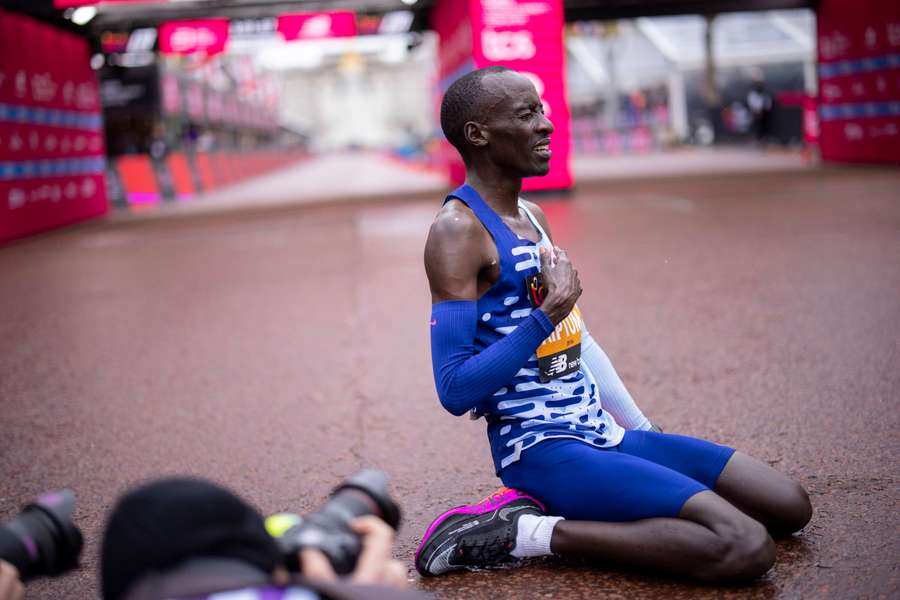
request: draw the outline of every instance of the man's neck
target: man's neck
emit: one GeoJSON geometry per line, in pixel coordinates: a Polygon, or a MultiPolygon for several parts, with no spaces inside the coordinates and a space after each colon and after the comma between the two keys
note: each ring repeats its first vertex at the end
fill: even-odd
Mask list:
{"type": "Polygon", "coordinates": [[[475,168],[467,168],[466,183],[476,190],[485,202],[500,215],[518,215],[518,201],[522,183],[521,178],[513,178],[499,175],[495,172],[480,172],[475,168]]]}

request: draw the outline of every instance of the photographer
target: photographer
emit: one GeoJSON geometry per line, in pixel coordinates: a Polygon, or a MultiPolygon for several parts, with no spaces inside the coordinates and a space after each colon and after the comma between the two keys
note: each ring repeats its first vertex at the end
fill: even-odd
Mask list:
{"type": "Polygon", "coordinates": [[[24,588],[19,578],[19,574],[16,568],[6,561],[0,560],[0,600],[22,600],[24,597],[24,588]]]}
{"type": "Polygon", "coordinates": [[[101,558],[101,585],[103,600],[159,600],[163,598],[199,599],[224,592],[242,592],[240,598],[260,598],[411,599],[424,597],[419,592],[401,589],[407,586],[406,569],[390,556],[394,532],[383,520],[371,515],[356,518],[348,524],[360,539],[362,547],[354,568],[346,578],[338,580],[328,557],[320,551],[307,547],[300,550],[297,560],[301,574],[290,573],[286,567],[283,551],[267,530],[261,515],[236,495],[213,483],[195,479],[165,479],[150,483],[126,494],[119,501],[111,513],[103,539],[101,558]]]}

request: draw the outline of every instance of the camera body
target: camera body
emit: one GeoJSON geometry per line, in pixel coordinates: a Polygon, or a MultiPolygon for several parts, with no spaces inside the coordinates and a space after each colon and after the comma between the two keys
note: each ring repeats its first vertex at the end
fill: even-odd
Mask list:
{"type": "Polygon", "coordinates": [[[83,543],[82,534],[72,521],[76,500],[72,490],[62,490],[44,494],[27,506],[9,522],[0,525],[0,558],[14,565],[18,570],[22,581],[26,582],[38,576],[54,576],[76,568],[83,543]]]}
{"type": "Polygon", "coordinates": [[[266,518],[266,529],[277,541],[282,552],[284,563],[292,571],[300,571],[298,552],[304,548],[314,548],[324,553],[337,574],[346,575],[354,571],[362,546],[360,538],[349,526],[355,518],[367,515],[379,517],[394,529],[399,527],[401,516],[399,507],[390,496],[387,489],[388,478],[385,473],[371,469],[364,469],[349,477],[336,487],[328,500],[321,508],[305,517],[284,512],[266,518]]]}

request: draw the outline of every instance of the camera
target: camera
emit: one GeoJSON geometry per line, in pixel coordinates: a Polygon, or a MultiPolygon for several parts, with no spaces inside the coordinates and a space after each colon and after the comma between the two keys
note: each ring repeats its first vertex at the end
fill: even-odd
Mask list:
{"type": "Polygon", "coordinates": [[[294,571],[300,571],[298,552],[304,548],[316,548],[325,554],[337,574],[346,575],[353,571],[362,548],[360,537],[350,528],[350,522],[359,516],[372,515],[380,518],[394,529],[399,527],[401,517],[399,507],[387,491],[388,477],[384,472],[371,469],[364,469],[349,477],[336,487],[328,500],[321,508],[306,516],[284,513],[275,514],[266,519],[266,530],[275,538],[281,550],[284,562],[288,569],[294,571]]]}
{"type": "Polygon", "coordinates": [[[18,570],[22,581],[26,582],[36,577],[45,575],[52,576],[61,574],[78,566],[78,560],[83,544],[82,534],[72,521],[76,500],[72,490],[63,490],[44,494],[27,506],[9,522],[0,525],[0,558],[14,565],[18,570]]]}

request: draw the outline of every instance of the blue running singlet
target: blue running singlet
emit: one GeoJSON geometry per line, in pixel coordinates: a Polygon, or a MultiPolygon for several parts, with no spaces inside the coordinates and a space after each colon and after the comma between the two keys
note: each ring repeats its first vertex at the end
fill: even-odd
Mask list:
{"type": "MultiPolygon", "coordinates": [[[[625,432],[601,406],[594,377],[572,352],[567,363],[564,340],[580,341],[583,324],[577,306],[509,382],[477,410],[485,416],[496,473],[519,460],[523,451],[546,439],[573,438],[596,447],[605,448],[619,445],[625,432]],[[548,379],[555,371],[562,376],[548,379]]],[[[539,248],[551,249],[549,238],[520,199],[519,206],[541,236],[537,244],[514,233],[472,187],[463,185],[451,193],[444,202],[457,199],[470,208],[493,238],[500,261],[500,277],[477,302],[479,319],[474,346],[479,353],[517,328],[517,322],[530,315],[533,308],[527,286],[540,271],[539,248]]]]}

